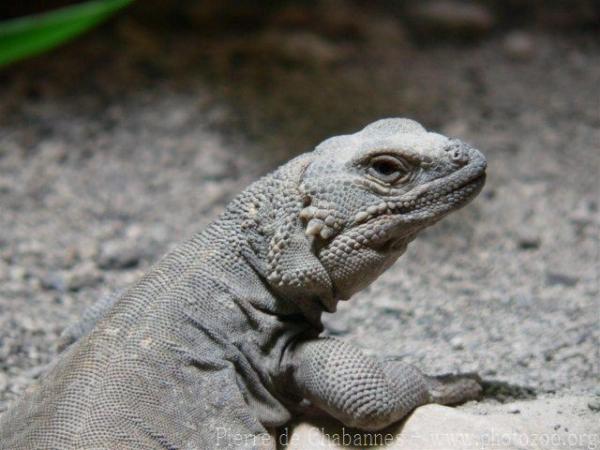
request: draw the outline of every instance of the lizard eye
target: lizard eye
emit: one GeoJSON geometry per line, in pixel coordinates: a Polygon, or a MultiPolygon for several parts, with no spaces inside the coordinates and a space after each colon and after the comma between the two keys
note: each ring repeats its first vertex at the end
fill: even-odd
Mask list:
{"type": "Polygon", "coordinates": [[[368,173],[371,175],[387,183],[393,183],[404,177],[408,174],[408,169],[403,161],[395,157],[387,155],[381,155],[373,157],[369,162],[368,173]]]}

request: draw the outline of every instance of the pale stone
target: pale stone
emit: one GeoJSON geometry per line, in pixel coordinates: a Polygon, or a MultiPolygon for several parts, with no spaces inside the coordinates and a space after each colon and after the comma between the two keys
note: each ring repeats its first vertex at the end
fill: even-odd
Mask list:
{"type": "Polygon", "coordinates": [[[427,405],[416,409],[405,421],[378,432],[366,433],[345,427],[331,419],[311,423],[305,422],[292,425],[289,436],[279,436],[281,447],[287,450],[357,450],[367,448],[394,450],[436,450],[491,449],[495,450],[564,448],[569,450],[595,448],[600,447],[600,422],[586,411],[586,406],[590,399],[585,397],[565,397],[557,399],[551,398],[503,404],[489,403],[473,404],[460,409],[437,405],[427,405]]]}

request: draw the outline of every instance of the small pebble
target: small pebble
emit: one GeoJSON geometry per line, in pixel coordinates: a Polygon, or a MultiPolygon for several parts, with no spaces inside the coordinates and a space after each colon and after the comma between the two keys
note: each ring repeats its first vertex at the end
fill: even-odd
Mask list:
{"type": "Polygon", "coordinates": [[[345,321],[335,318],[335,316],[330,316],[325,322],[325,328],[328,334],[334,336],[342,336],[347,334],[351,331],[349,325],[345,321]]]}
{"type": "Polygon", "coordinates": [[[127,242],[114,240],[103,243],[101,247],[100,253],[97,258],[98,265],[101,269],[118,270],[126,269],[136,267],[142,258],[141,250],[127,242]]]}
{"type": "Polygon", "coordinates": [[[459,35],[477,36],[489,32],[493,27],[495,22],[495,18],[491,12],[483,5],[473,2],[462,2],[450,0],[437,0],[439,1],[417,2],[408,12],[408,16],[413,19],[413,24],[424,31],[437,31],[450,34],[459,35]]]}
{"type": "Polygon", "coordinates": [[[539,236],[535,233],[524,231],[518,235],[518,245],[521,250],[534,250],[539,248],[541,244],[541,240],[539,236]]]}
{"type": "Polygon", "coordinates": [[[506,55],[512,59],[522,61],[531,59],[535,52],[535,44],[530,34],[525,32],[517,31],[513,31],[506,36],[503,43],[503,47],[506,55]]]}
{"type": "Polygon", "coordinates": [[[546,274],[546,284],[549,286],[558,285],[562,285],[568,287],[573,287],[578,283],[579,279],[576,277],[561,273],[550,272],[546,274]]]}
{"type": "Polygon", "coordinates": [[[0,372],[0,392],[1,392],[5,391],[8,386],[8,379],[6,375],[2,372],[0,372]]]}
{"type": "Polygon", "coordinates": [[[41,285],[46,288],[56,290],[61,292],[74,291],[78,291],[84,288],[93,286],[102,280],[102,275],[91,261],[80,265],[71,271],[53,272],[42,278],[41,285]]]}
{"type": "Polygon", "coordinates": [[[587,405],[590,410],[596,412],[600,412],[600,398],[598,397],[589,401],[587,405]]]}
{"type": "Polygon", "coordinates": [[[464,348],[464,343],[461,337],[456,336],[451,339],[450,342],[451,347],[455,350],[463,350],[464,348]]]}
{"type": "Polygon", "coordinates": [[[8,271],[10,279],[14,281],[20,281],[25,279],[27,275],[27,271],[24,267],[16,266],[10,266],[8,271]]]}

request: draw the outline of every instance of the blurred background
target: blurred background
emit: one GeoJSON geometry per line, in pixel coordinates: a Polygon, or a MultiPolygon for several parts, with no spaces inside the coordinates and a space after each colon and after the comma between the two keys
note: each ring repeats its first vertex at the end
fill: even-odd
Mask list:
{"type": "Polygon", "coordinates": [[[412,117],[431,129],[464,139],[483,151],[489,159],[489,182],[477,201],[423,234],[393,268],[365,292],[340,307],[339,313],[327,318],[327,333],[351,339],[370,353],[398,354],[431,372],[478,371],[484,376],[543,393],[600,395],[600,224],[598,199],[600,195],[600,3],[592,0],[370,1],[319,0],[307,1],[143,1],[113,0],[86,2],[40,0],[0,3],[0,413],[40,374],[56,353],[57,335],[97,298],[135,282],[164,252],[214,219],[233,196],[255,178],[332,135],[353,132],[376,119],[393,116],[412,117]]]}

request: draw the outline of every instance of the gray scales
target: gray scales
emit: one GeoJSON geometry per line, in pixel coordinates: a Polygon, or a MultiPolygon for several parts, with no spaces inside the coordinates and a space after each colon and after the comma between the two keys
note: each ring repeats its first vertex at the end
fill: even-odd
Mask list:
{"type": "Polygon", "coordinates": [[[333,137],[252,184],[228,205],[224,213],[206,229],[177,247],[126,292],[98,302],[80,323],[66,331],[63,352],[42,379],[0,418],[0,450],[66,449],[227,449],[276,448],[269,432],[298,415],[316,413],[332,415],[346,425],[366,430],[379,430],[404,417],[417,406],[428,403],[454,404],[477,397],[481,390],[476,375],[430,377],[397,359],[375,359],[342,340],[322,337],[321,313],[335,311],[337,302],[345,300],[368,285],[393,264],[419,232],[472,200],[485,184],[485,156],[461,141],[426,131],[421,125],[409,119],[387,119],[374,122],[355,134],[333,137]]]}

